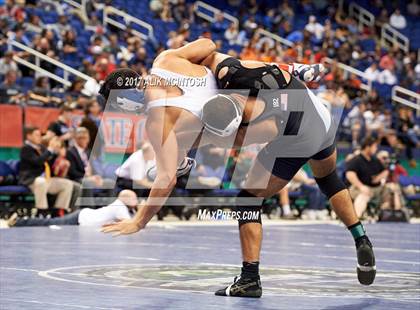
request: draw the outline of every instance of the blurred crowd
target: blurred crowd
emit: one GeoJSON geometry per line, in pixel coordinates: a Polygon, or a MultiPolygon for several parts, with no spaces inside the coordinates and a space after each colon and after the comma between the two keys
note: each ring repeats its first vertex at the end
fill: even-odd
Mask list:
{"type": "MultiPolygon", "coordinates": [[[[392,105],[388,97],[382,95],[383,85],[398,85],[419,92],[420,67],[416,52],[404,52],[396,46],[386,49],[379,44],[380,28],[385,22],[400,30],[411,26],[399,8],[387,12],[380,0],[373,1],[372,9],[377,11],[375,26],[360,28],[355,20],[338,7],[338,2],[306,1],[295,2],[281,1],[277,6],[254,0],[228,0],[229,11],[240,20],[237,24],[226,19],[222,13],[215,14],[215,21],[210,23],[196,16],[194,3],[183,0],[150,0],[148,7],[154,20],[176,26],[163,38],[140,39],[130,26],[124,31],[109,25],[105,28],[101,21],[104,4],[117,5],[119,1],[88,1],[87,16],[83,15],[62,2],[0,0],[0,104],[13,104],[61,108],[60,118],[50,125],[45,133],[36,128],[27,128],[25,132],[25,144],[21,154],[21,171],[16,181],[29,187],[35,195],[35,203],[38,210],[48,207],[46,193],[59,194],[56,204],[61,209],[71,210],[75,204],[74,196],[81,191],[84,197],[116,195],[113,185],[116,181],[119,189],[134,189],[139,197],[147,196],[152,180],[146,175],[154,160],[153,149],[145,140],[121,167],[109,168],[103,158],[104,142],[100,127],[103,104],[96,95],[102,80],[117,67],[129,67],[146,76],[155,56],[165,49],[178,47],[200,36],[213,39],[220,50],[238,58],[285,63],[311,63],[327,61],[328,72],[320,82],[309,85],[334,113],[342,114],[342,125],[338,135],[339,141],[347,142],[359,160],[343,164],[343,176],[353,188],[352,195],[356,199],[358,212],[363,215],[369,200],[380,197],[382,207],[400,209],[404,206],[402,190],[388,190],[399,186],[395,174],[390,172],[389,158],[406,155],[412,166],[416,165],[414,153],[420,145],[418,120],[412,108],[392,105]],[[29,61],[34,60],[31,54],[8,45],[7,39],[12,39],[54,59],[64,62],[93,78],[88,81],[77,78],[67,87],[16,62],[13,57],[18,56],[29,61]],[[366,177],[358,175],[362,160],[369,160],[375,157],[375,175],[385,171],[379,183],[363,183],[366,177]],[[365,72],[366,81],[353,74],[347,74],[339,68],[338,61],[365,72]],[[260,33],[264,28],[292,42],[292,46],[288,47],[260,33]],[[71,124],[71,114],[74,109],[84,110],[84,118],[75,128],[71,124]],[[390,152],[380,162],[376,162],[376,150],[373,146],[387,147],[390,152]],[[56,18],[40,18],[38,11],[55,12],[56,18]],[[56,186],[46,187],[45,182],[38,179],[57,178],[56,186]],[[375,142],[367,152],[365,137],[373,137],[375,142]],[[378,196],[376,186],[382,187],[389,182],[393,184],[378,196]],[[363,89],[362,82],[374,85],[368,92],[363,89]],[[34,157],[37,157],[38,169],[33,168],[34,157]],[[304,15],[304,21],[297,28],[296,21],[301,20],[304,15]],[[23,181],[27,173],[32,177],[23,181]],[[57,188],[67,188],[65,193],[57,188]]],[[[276,214],[288,218],[296,218],[290,206],[302,197],[306,197],[305,210],[298,213],[304,218],[323,219],[329,217],[326,200],[315,186],[313,178],[302,169],[288,187],[274,199],[276,214]]],[[[190,177],[202,187],[227,189],[230,167],[236,162],[251,163],[256,150],[239,154],[210,147],[197,151],[196,158],[199,165],[190,177]]],[[[62,74],[59,68],[49,62],[40,60],[39,67],[56,74],[62,74]]],[[[420,9],[416,1],[411,1],[403,11],[418,17],[420,9]]],[[[83,206],[91,206],[98,203],[85,200],[83,206]]],[[[182,218],[183,211],[172,210],[182,218]]]]}

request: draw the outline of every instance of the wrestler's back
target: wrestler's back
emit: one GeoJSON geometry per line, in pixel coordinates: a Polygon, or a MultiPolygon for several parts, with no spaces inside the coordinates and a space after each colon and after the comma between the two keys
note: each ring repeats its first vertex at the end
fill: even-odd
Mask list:
{"type": "MultiPolygon", "coordinates": [[[[192,77],[202,77],[208,73],[202,65],[194,64],[187,60],[177,57],[170,58],[166,57],[162,57],[158,56],[153,63],[152,68],[157,68],[192,77]]],[[[168,97],[176,97],[182,95],[182,91],[179,87],[172,85],[168,85],[171,83],[165,83],[161,77],[152,74],[150,82],[146,88],[145,95],[147,101],[151,101],[168,97]]]]}
{"type": "Polygon", "coordinates": [[[146,112],[154,108],[165,107],[165,113],[173,114],[176,121],[175,131],[179,132],[186,131],[201,131],[202,127],[201,118],[202,107],[208,98],[216,94],[217,86],[213,75],[210,70],[201,65],[195,64],[188,60],[181,57],[165,55],[161,56],[156,59],[151,70],[151,77],[150,81],[147,85],[145,93],[147,103],[146,106],[146,112]]]}

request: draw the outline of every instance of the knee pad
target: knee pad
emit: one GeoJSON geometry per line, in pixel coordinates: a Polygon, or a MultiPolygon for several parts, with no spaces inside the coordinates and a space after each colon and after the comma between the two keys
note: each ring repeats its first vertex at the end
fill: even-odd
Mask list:
{"type": "Polygon", "coordinates": [[[322,193],[324,193],[328,198],[329,199],[337,193],[347,188],[343,181],[341,180],[337,174],[336,170],[333,171],[333,172],[326,176],[321,178],[315,178],[316,181],[322,193]]]}
{"type": "Polygon", "coordinates": [[[260,197],[254,195],[246,190],[242,189],[238,194],[236,200],[236,206],[234,209],[235,212],[237,212],[238,220],[239,228],[244,224],[251,223],[262,223],[261,219],[262,207],[262,202],[260,197]],[[255,202],[251,201],[254,197],[255,202]],[[257,204],[260,200],[260,205],[257,204]]]}

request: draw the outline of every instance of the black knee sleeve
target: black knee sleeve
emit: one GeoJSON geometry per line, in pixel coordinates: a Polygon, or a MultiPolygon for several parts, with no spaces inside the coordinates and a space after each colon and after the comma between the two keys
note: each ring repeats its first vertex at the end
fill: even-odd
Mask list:
{"type": "Polygon", "coordinates": [[[337,174],[336,170],[333,171],[333,172],[326,176],[321,178],[315,178],[316,181],[322,193],[324,193],[328,198],[329,199],[337,193],[341,191],[342,190],[347,188],[343,181],[341,180],[337,174]]]}
{"type": "Polygon", "coordinates": [[[261,225],[262,202],[261,198],[254,195],[247,191],[243,189],[238,193],[236,200],[236,207],[234,208],[237,213],[238,221],[240,228],[243,224],[250,223],[260,223],[261,225]]]}

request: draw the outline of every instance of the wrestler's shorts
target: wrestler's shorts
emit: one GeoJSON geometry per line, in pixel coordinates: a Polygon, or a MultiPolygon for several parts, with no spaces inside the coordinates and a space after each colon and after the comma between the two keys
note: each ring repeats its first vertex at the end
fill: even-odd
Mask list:
{"type": "Polygon", "coordinates": [[[263,150],[258,153],[257,159],[263,166],[267,171],[271,171],[272,175],[273,175],[285,180],[291,180],[293,177],[304,164],[311,159],[318,160],[322,160],[328,157],[333,154],[336,148],[335,141],[333,144],[323,149],[314,155],[310,157],[279,157],[274,160],[274,166],[272,161],[269,157],[271,156],[269,152],[263,150]]]}

